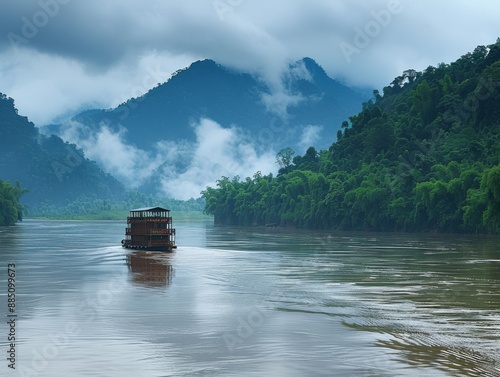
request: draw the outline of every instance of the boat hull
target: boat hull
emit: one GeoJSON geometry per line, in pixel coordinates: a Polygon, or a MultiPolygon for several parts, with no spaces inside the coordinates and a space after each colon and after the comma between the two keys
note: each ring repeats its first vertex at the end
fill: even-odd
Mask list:
{"type": "Polygon", "coordinates": [[[157,251],[172,252],[174,248],[175,250],[178,246],[166,245],[162,246],[160,245],[152,246],[132,245],[123,245],[121,246],[127,249],[139,250],[150,251],[157,251]]]}

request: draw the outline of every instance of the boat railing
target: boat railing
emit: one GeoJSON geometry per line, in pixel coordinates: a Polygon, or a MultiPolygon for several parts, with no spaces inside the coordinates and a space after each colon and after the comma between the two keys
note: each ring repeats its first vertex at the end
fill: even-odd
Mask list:
{"type": "Polygon", "coordinates": [[[125,234],[128,235],[174,235],[175,233],[175,229],[157,229],[153,228],[147,229],[125,228],[125,234]]]}

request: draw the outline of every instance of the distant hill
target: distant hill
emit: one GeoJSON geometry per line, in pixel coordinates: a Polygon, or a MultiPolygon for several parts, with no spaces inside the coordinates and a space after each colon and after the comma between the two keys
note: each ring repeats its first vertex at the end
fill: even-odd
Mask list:
{"type": "Polygon", "coordinates": [[[0,179],[14,184],[19,180],[21,187],[30,190],[22,196],[22,202],[32,205],[44,202],[61,203],[84,196],[90,198],[116,198],[124,195],[124,186],[111,176],[105,173],[93,162],[85,158],[83,152],[74,145],[65,142],[57,136],[44,136],[39,133],[38,128],[25,117],[19,115],[12,98],[0,93],[0,179]]]}

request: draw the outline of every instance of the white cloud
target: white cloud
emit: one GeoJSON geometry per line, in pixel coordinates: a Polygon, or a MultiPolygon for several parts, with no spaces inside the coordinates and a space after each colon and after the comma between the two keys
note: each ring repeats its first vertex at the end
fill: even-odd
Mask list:
{"type": "Polygon", "coordinates": [[[142,95],[159,83],[167,81],[179,66],[190,63],[193,58],[182,55],[173,56],[155,51],[149,51],[132,62],[124,61],[112,67],[104,72],[89,70],[82,61],[23,48],[19,48],[16,52],[8,52],[0,53],[0,76],[2,84],[0,90],[14,99],[20,114],[27,115],[36,125],[41,126],[73,116],[84,109],[95,108],[111,108],[131,98],[142,95]]]}
{"type": "Polygon", "coordinates": [[[304,96],[291,94],[284,88],[279,88],[279,90],[276,90],[271,93],[262,93],[261,98],[264,104],[267,111],[275,115],[284,120],[286,120],[288,116],[288,111],[289,107],[298,105],[300,102],[305,100],[304,96]]]}
{"type": "Polygon", "coordinates": [[[61,130],[61,138],[82,147],[86,157],[96,161],[103,170],[119,179],[129,188],[137,188],[151,178],[153,172],[160,175],[161,187],[159,188],[164,194],[177,199],[197,198],[207,186],[212,185],[223,176],[233,177],[237,175],[244,178],[260,171],[264,174],[277,171],[274,151],[258,152],[250,141],[246,139],[237,127],[224,128],[214,121],[207,119],[202,119],[195,125],[196,143],[160,140],[151,151],[146,151],[126,143],[124,136],[126,131],[122,129],[115,131],[105,124],[101,124],[97,132],[89,127],[73,121],[66,122],[61,130]]]}
{"type": "Polygon", "coordinates": [[[215,181],[224,176],[232,177],[237,175],[243,178],[251,176],[259,170],[264,174],[277,171],[274,151],[267,151],[263,153],[258,153],[252,144],[243,137],[237,128],[224,128],[217,123],[209,119],[201,119],[199,123],[194,125],[196,133],[196,142],[192,158],[186,171],[179,174],[166,168],[163,174],[163,190],[172,197],[180,199],[186,199],[199,196],[200,192],[208,186],[215,186],[215,181]]]}
{"type": "Polygon", "coordinates": [[[298,62],[298,63],[291,65],[289,72],[291,77],[289,78],[297,80],[300,79],[312,82],[313,79],[310,72],[309,71],[303,61],[298,62]]]}
{"type": "Polygon", "coordinates": [[[123,182],[128,188],[136,188],[142,184],[163,161],[163,157],[161,153],[153,153],[147,152],[136,147],[125,143],[124,136],[125,130],[113,131],[109,126],[102,124],[97,132],[78,122],[71,121],[66,123],[61,131],[61,136],[63,139],[76,144],[83,149],[86,157],[97,162],[104,171],[111,174],[116,178],[123,182]]]}
{"type": "Polygon", "coordinates": [[[299,105],[303,101],[308,100],[304,96],[294,93],[290,90],[289,83],[301,79],[309,81],[312,81],[312,77],[305,64],[301,61],[297,62],[288,62],[286,70],[284,65],[280,68],[284,69],[276,75],[280,80],[271,80],[267,82],[270,85],[271,93],[261,93],[261,99],[266,108],[267,111],[275,115],[285,122],[288,118],[288,108],[299,105]]]}
{"type": "MultiPolygon", "coordinates": [[[[353,85],[380,88],[389,83],[406,68],[422,70],[429,66],[452,61],[479,45],[494,43],[498,35],[498,19],[500,3],[495,0],[473,2],[465,0],[420,1],[400,0],[402,11],[392,15],[390,20],[348,63],[340,47],[343,42],[353,44],[357,28],[364,29],[374,18],[373,13],[387,10],[388,0],[358,1],[322,0],[311,2],[293,0],[225,2],[232,8],[221,18],[211,1],[197,0],[187,2],[97,1],[81,1],[61,2],[59,9],[21,48],[14,49],[7,38],[0,39],[0,90],[15,99],[21,113],[40,125],[87,107],[109,107],[146,89],[144,82],[156,84],[155,80],[147,79],[148,67],[157,67],[168,75],[198,59],[210,58],[230,67],[258,73],[278,94],[265,99],[270,107],[283,110],[295,97],[288,98],[279,90],[281,69],[289,62],[308,56],[313,58],[333,77],[340,78],[353,85]]],[[[41,10],[39,1],[27,2],[10,2],[0,13],[0,34],[6,36],[14,32],[22,37],[23,17],[29,20],[41,10]]]]}
{"type": "Polygon", "coordinates": [[[303,155],[309,147],[314,146],[318,142],[320,138],[320,134],[324,126],[312,125],[308,125],[302,129],[302,134],[300,140],[299,146],[301,151],[303,155]]]}

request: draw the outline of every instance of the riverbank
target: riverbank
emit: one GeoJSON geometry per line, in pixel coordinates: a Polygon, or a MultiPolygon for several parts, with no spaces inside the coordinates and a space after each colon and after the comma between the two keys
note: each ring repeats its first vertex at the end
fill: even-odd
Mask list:
{"type": "MultiPolygon", "coordinates": [[[[105,210],[86,214],[71,215],[59,214],[55,213],[42,216],[34,216],[26,217],[26,219],[51,220],[81,220],[85,221],[100,220],[125,220],[129,213],[129,211],[123,210],[105,210]]],[[[210,219],[214,217],[210,215],[207,215],[200,211],[172,211],[172,217],[176,220],[197,219],[195,220],[210,219]]]]}

